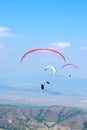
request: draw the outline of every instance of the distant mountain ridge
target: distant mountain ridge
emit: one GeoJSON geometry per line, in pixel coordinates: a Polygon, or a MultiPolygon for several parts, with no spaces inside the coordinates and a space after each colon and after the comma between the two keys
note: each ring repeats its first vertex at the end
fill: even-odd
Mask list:
{"type": "Polygon", "coordinates": [[[42,107],[20,107],[5,105],[0,105],[0,130],[87,130],[87,110],[82,110],[74,108],[68,107],[58,106],[42,107]]]}

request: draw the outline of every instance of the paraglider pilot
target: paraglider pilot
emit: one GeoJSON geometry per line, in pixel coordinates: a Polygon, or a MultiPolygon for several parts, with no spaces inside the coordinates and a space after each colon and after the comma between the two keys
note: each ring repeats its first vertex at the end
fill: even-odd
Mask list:
{"type": "Polygon", "coordinates": [[[45,82],[48,84],[50,84],[50,82],[48,81],[45,82]]]}
{"type": "Polygon", "coordinates": [[[43,90],[44,89],[44,85],[42,83],[41,85],[41,89],[43,90]]]}

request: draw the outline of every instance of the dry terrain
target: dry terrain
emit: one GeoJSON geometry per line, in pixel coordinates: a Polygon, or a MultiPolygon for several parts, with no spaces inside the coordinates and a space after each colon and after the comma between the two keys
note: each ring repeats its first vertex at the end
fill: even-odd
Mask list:
{"type": "Polygon", "coordinates": [[[82,110],[74,108],[58,106],[42,107],[25,107],[27,108],[12,106],[5,106],[1,105],[0,108],[0,130],[87,130],[87,110],[82,110]]]}

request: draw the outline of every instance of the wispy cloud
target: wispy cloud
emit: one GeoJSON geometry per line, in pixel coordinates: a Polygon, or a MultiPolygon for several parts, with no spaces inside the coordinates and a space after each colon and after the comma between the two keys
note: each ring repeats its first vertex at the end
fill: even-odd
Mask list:
{"type": "Polygon", "coordinates": [[[16,36],[12,33],[10,28],[2,27],[0,27],[0,37],[11,37],[11,38],[16,36]]]}
{"type": "Polygon", "coordinates": [[[87,51],[87,46],[82,46],[84,47],[79,47],[78,50],[87,51]]]}
{"type": "Polygon", "coordinates": [[[54,43],[49,43],[49,46],[54,46],[54,47],[62,49],[62,48],[66,48],[71,46],[71,43],[67,42],[52,42],[54,43]]]}

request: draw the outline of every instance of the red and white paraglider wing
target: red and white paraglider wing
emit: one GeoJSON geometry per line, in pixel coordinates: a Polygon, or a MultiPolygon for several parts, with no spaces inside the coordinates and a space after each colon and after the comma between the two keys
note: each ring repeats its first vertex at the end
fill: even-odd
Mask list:
{"type": "Polygon", "coordinates": [[[20,61],[21,61],[28,55],[34,52],[40,51],[44,50],[45,51],[53,52],[59,55],[63,58],[64,62],[66,62],[66,60],[63,54],[58,51],[54,49],[48,48],[35,48],[37,49],[33,49],[28,51],[24,54],[23,55],[20,61]]]}

